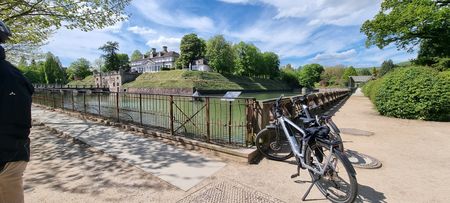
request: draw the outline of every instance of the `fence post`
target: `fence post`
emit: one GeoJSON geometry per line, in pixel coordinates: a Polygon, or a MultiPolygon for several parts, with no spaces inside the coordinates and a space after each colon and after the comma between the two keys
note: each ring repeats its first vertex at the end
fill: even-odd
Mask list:
{"type": "Polygon", "coordinates": [[[75,107],[74,96],[74,92],[73,90],[71,95],[72,103],[72,111],[75,111],[75,107]]]}
{"type": "Polygon", "coordinates": [[[139,109],[140,121],[141,127],[143,125],[142,110],[142,95],[140,92],[139,97],[139,109]]]}
{"type": "Polygon", "coordinates": [[[174,135],[174,122],[173,107],[173,95],[170,95],[169,99],[170,105],[170,129],[171,135],[174,135]]]}
{"type": "Polygon", "coordinates": [[[231,143],[232,127],[231,125],[232,123],[232,101],[229,101],[229,114],[228,127],[229,143],[230,145],[231,143]]]}
{"type": "Polygon", "coordinates": [[[211,141],[210,140],[210,112],[209,97],[207,97],[205,98],[206,106],[206,126],[207,142],[211,141]]]}
{"type": "Polygon", "coordinates": [[[101,104],[101,99],[100,98],[101,94],[100,96],[101,92],[99,92],[98,94],[97,92],[98,98],[98,113],[100,117],[101,115],[101,105],[100,107],[101,104]]]}
{"type": "Polygon", "coordinates": [[[51,93],[52,95],[53,104],[53,108],[56,108],[56,102],[55,97],[53,93],[51,93]]]}
{"type": "Polygon", "coordinates": [[[65,91],[61,90],[61,106],[63,107],[61,107],[64,111],[64,92],[65,91]]]}
{"type": "Polygon", "coordinates": [[[116,95],[116,109],[117,121],[120,122],[120,118],[119,103],[119,93],[117,90],[116,95]]]}
{"type": "Polygon", "coordinates": [[[84,113],[86,114],[87,113],[86,98],[86,92],[84,92],[83,95],[83,99],[84,113]]]}

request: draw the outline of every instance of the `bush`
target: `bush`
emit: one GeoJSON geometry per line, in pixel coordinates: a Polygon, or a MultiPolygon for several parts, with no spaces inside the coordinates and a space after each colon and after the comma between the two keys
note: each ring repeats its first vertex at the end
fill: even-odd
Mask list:
{"type": "Polygon", "coordinates": [[[445,72],[441,73],[431,68],[423,67],[408,67],[397,69],[385,76],[382,80],[376,81],[366,89],[368,92],[378,111],[383,115],[401,118],[413,119],[436,120],[450,120],[450,107],[449,109],[450,93],[450,78],[449,74],[445,72]]]}
{"type": "Polygon", "coordinates": [[[365,96],[369,97],[370,100],[374,103],[375,103],[376,92],[377,94],[379,91],[380,85],[382,84],[383,78],[380,78],[376,80],[372,80],[366,83],[362,88],[362,92],[363,92],[365,96]]]}

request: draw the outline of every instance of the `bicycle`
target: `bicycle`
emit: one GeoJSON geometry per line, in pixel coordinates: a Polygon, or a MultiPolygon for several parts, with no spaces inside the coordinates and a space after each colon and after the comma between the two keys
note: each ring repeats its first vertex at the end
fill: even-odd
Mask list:
{"type": "MultiPolygon", "coordinates": [[[[266,157],[272,160],[283,161],[290,158],[294,155],[284,135],[282,130],[278,126],[271,123],[258,133],[255,140],[256,145],[260,152],[266,157]]],[[[335,140],[341,141],[339,145],[339,150],[344,153],[344,148],[340,134],[340,131],[330,116],[321,115],[321,116],[315,115],[315,119],[311,116],[312,114],[309,110],[307,103],[307,96],[300,96],[292,100],[293,105],[300,105],[299,113],[293,118],[294,123],[304,128],[312,127],[317,126],[328,126],[330,129],[330,137],[335,140]]]]}
{"type": "MultiPolygon", "coordinates": [[[[304,201],[315,184],[320,192],[328,199],[333,202],[343,203],[352,202],[355,200],[357,193],[357,187],[356,172],[348,159],[338,148],[343,141],[331,139],[329,135],[331,130],[326,126],[319,126],[304,128],[300,127],[284,115],[280,103],[282,96],[276,100],[274,107],[274,114],[276,121],[271,126],[282,130],[284,136],[290,148],[291,152],[295,157],[297,164],[297,173],[291,176],[292,179],[300,175],[300,169],[307,169],[312,179],[311,184],[301,199],[304,201]]],[[[281,136],[276,136],[276,139],[281,139],[281,136]]]]}

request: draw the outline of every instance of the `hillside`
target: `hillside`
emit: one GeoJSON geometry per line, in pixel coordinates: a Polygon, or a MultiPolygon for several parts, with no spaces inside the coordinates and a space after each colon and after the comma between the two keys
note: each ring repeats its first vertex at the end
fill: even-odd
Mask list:
{"type": "Polygon", "coordinates": [[[275,80],[255,78],[251,78],[229,75],[223,75],[218,73],[197,71],[175,70],[170,71],[163,71],[155,73],[145,73],[141,75],[134,81],[124,85],[125,88],[195,88],[198,90],[272,90],[291,89],[285,83],[275,80]]]}
{"type": "Polygon", "coordinates": [[[78,86],[86,86],[95,85],[95,79],[93,75],[89,75],[91,76],[88,76],[82,80],[75,80],[68,83],[67,85],[73,86],[77,85],[78,86]]]}

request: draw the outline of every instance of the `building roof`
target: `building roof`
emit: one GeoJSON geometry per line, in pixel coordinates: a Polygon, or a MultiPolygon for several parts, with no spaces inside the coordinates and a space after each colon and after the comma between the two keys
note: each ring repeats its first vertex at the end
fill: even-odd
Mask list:
{"type": "Polygon", "coordinates": [[[160,53],[159,51],[160,55],[159,57],[158,54],[159,53],[155,53],[153,57],[147,57],[145,58],[132,61],[130,62],[138,62],[152,60],[162,58],[175,56],[177,57],[180,55],[176,52],[172,51],[167,52],[161,51],[160,53]]]}
{"type": "Polygon", "coordinates": [[[372,77],[374,76],[348,76],[355,82],[366,82],[374,78],[372,77]]]}

